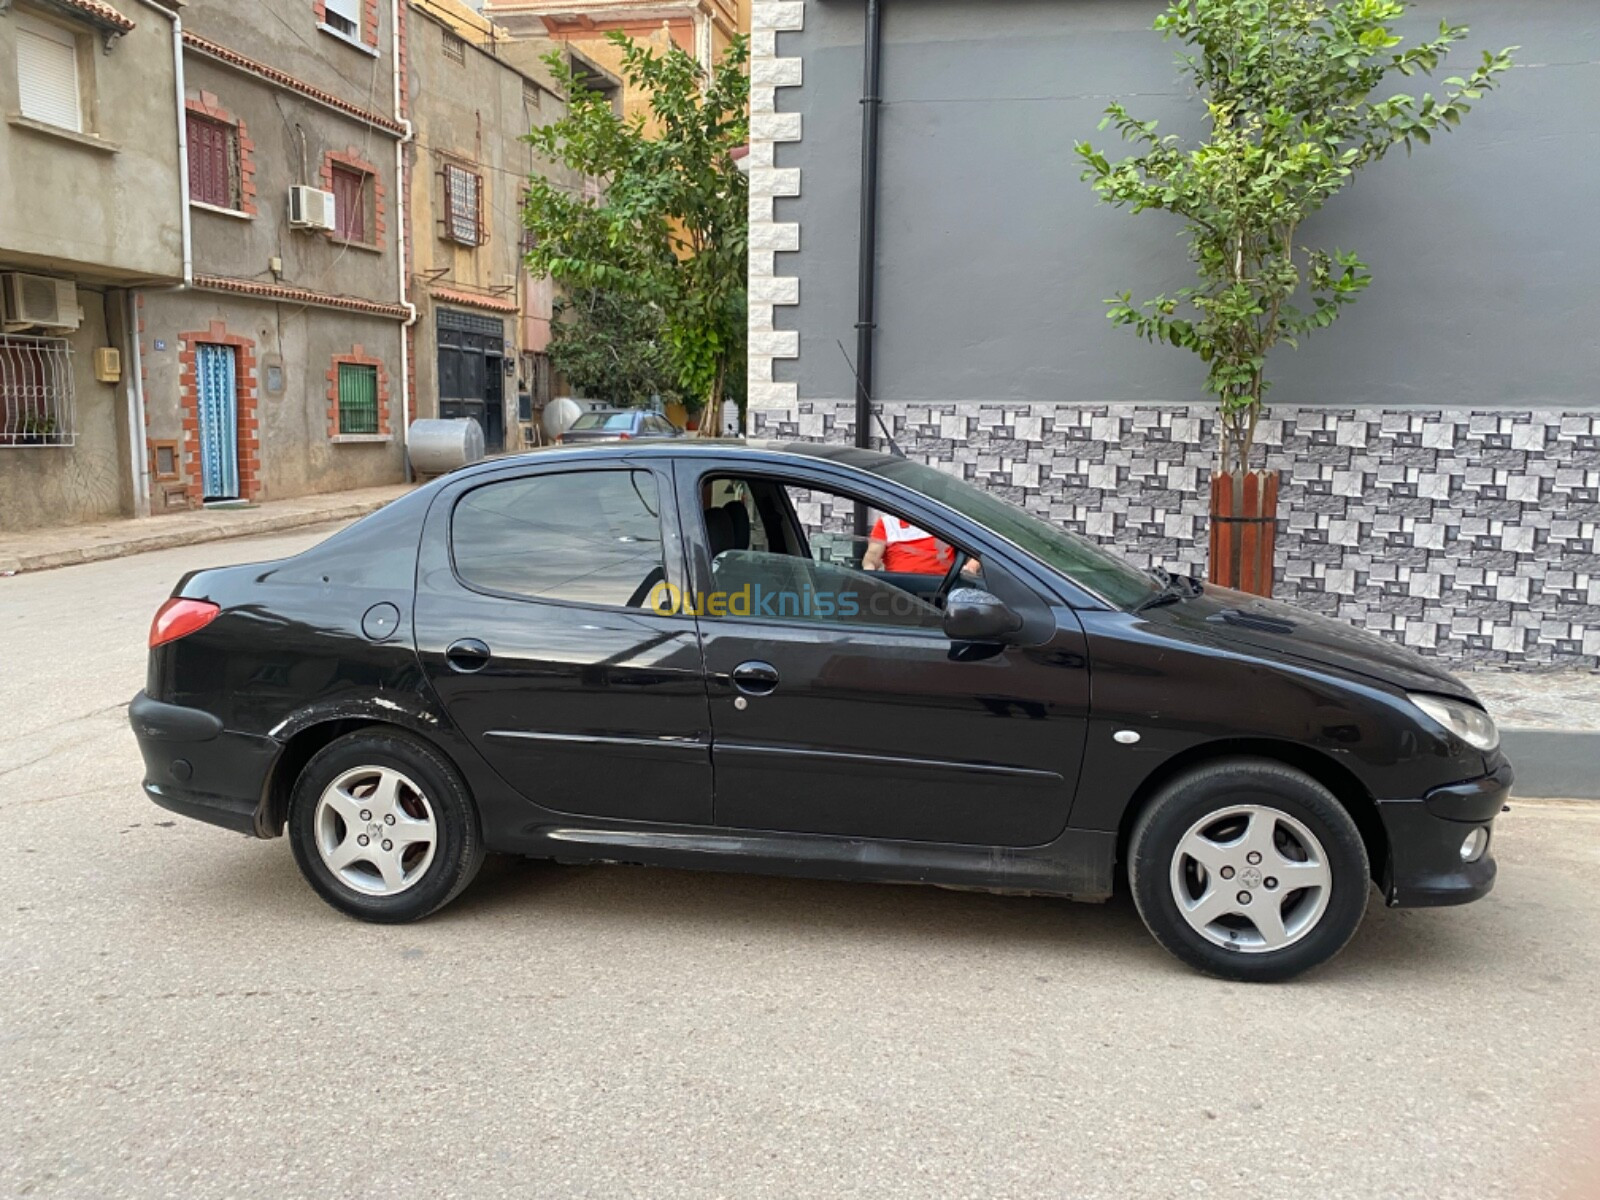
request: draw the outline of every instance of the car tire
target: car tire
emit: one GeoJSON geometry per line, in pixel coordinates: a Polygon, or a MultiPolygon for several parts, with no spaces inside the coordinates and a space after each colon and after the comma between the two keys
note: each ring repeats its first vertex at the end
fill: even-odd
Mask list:
{"type": "Polygon", "coordinates": [[[1155,939],[1178,958],[1206,974],[1247,983],[1287,980],[1330,959],[1343,948],[1363,919],[1370,886],[1369,860],[1360,832],[1348,811],[1327,788],[1299,770],[1271,760],[1235,758],[1204,765],[1166,784],[1143,808],[1131,832],[1128,849],[1128,881],[1139,913],[1155,939]]]}
{"type": "Polygon", "coordinates": [[[312,757],[295,783],[289,808],[288,831],[296,862],[308,882],[329,905],[351,916],[374,923],[406,923],[428,916],[456,897],[477,875],[485,853],[476,810],[467,788],[452,764],[428,743],[399,729],[363,729],[335,740],[312,757]]]}

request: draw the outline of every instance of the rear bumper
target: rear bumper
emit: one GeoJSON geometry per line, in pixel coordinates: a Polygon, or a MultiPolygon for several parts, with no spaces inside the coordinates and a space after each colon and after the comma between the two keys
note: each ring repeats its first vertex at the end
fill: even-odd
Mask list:
{"type": "Polygon", "coordinates": [[[169,811],[251,836],[266,836],[258,821],[267,778],[282,746],[272,738],[226,731],[220,719],[204,711],[152,700],[142,690],[129,705],[129,718],[145,764],[144,791],[150,800],[169,811]]]}
{"type": "Polygon", "coordinates": [[[1492,889],[1498,871],[1493,856],[1492,824],[1508,799],[1513,776],[1510,764],[1502,764],[1494,774],[1472,781],[1440,787],[1415,800],[1380,801],[1378,807],[1387,833],[1389,860],[1380,885],[1390,906],[1416,907],[1458,905],[1480,899],[1492,889]],[[1462,844],[1474,828],[1490,830],[1490,846],[1476,862],[1466,863],[1461,858],[1462,844]]]}

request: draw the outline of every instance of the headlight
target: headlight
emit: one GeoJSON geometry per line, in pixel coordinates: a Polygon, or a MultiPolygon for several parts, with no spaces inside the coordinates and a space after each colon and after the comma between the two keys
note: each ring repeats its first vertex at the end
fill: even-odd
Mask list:
{"type": "Polygon", "coordinates": [[[1420,710],[1447,730],[1472,746],[1484,752],[1494,751],[1499,744],[1499,732],[1493,720],[1482,710],[1468,703],[1435,695],[1409,694],[1408,698],[1420,710]]]}

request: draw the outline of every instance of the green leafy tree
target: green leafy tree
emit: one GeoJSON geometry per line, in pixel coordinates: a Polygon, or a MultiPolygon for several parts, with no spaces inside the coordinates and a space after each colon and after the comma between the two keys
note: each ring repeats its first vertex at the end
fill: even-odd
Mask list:
{"type": "Polygon", "coordinates": [[[562,297],[556,301],[549,352],[551,363],[580,394],[625,406],[644,407],[656,395],[669,402],[678,399],[677,376],[667,351],[658,309],[603,289],[587,288],[562,297]]]}
{"type": "MultiPolygon", "coordinates": [[[[546,60],[569,96],[564,118],[533,130],[528,139],[544,157],[594,185],[579,189],[536,175],[531,181],[524,217],[536,240],[528,259],[531,270],[551,275],[569,296],[604,295],[609,303],[629,303],[648,308],[660,318],[656,339],[670,367],[670,382],[690,403],[720,405],[744,353],[748,185],[731,152],[749,141],[747,43],[737,38],[709,74],[676,46],[661,54],[614,32],[610,39],[624,50],[621,71],[630,90],[646,94],[648,113],[623,119],[603,96],[587,88],[555,54],[546,60]]],[[[636,342],[617,351],[640,354],[636,342]]]]}
{"type": "Polygon", "coordinates": [[[1513,50],[1485,54],[1471,74],[1444,79],[1440,93],[1375,95],[1395,76],[1431,75],[1469,29],[1442,23],[1437,36],[1408,48],[1393,27],[1407,12],[1403,0],[1172,0],[1154,28],[1188,48],[1178,56],[1205,105],[1209,134],[1191,146],[1112,103],[1103,122],[1139,148],[1139,154],[1114,163],[1086,141],[1076,146],[1084,174],[1104,202],[1136,212],[1162,210],[1182,216],[1200,283],[1135,305],[1130,292],[1107,301],[1110,319],[1148,339],[1195,351],[1208,366],[1207,388],[1219,398],[1222,470],[1247,471],[1267,384],[1264,367],[1271,348],[1330,326],[1372,281],[1366,264],[1353,252],[1298,244],[1305,221],[1351,182],[1356,172],[1402,144],[1407,151],[1454,127],[1510,67],[1513,50]]]}

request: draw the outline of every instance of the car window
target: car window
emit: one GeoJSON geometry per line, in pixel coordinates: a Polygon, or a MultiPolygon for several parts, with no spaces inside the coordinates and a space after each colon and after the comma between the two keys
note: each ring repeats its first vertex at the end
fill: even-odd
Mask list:
{"type": "MultiPolygon", "coordinates": [[[[868,552],[872,539],[853,537],[855,499],[766,477],[707,477],[699,485],[703,524],[712,560],[715,593],[726,599],[706,616],[766,618],[937,630],[943,626],[937,593],[955,557],[952,548],[925,535],[921,541],[904,540],[899,549],[924,551],[931,559],[942,553],[942,565],[908,564],[902,554],[891,564],[868,552]]],[[[977,587],[982,583],[981,567],[975,565],[964,581],[977,587]]]]}
{"type": "Polygon", "coordinates": [[[570,428],[579,431],[601,430],[616,431],[626,431],[632,428],[635,417],[633,413],[612,413],[590,412],[579,416],[570,428]]]}
{"type": "Polygon", "coordinates": [[[939,608],[881,578],[855,569],[801,557],[758,551],[729,550],[719,554],[713,564],[714,600],[705,610],[708,617],[765,618],[914,629],[941,630],[943,618],[939,608]]]}
{"type": "Polygon", "coordinates": [[[589,471],[533,476],[488,484],[468,492],[456,505],[451,522],[452,553],[457,574],[468,585],[535,599],[550,599],[602,605],[641,605],[650,584],[662,578],[663,552],[655,476],[643,471],[589,471]]]}
{"type": "Polygon", "coordinates": [[[1131,608],[1160,588],[1151,577],[1110,551],[1032,515],[1021,508],[936,469],[904,459],[887,459],[866,467],[875,474],[900,483],[951,508],[1118,607],[1131,608]]]}

